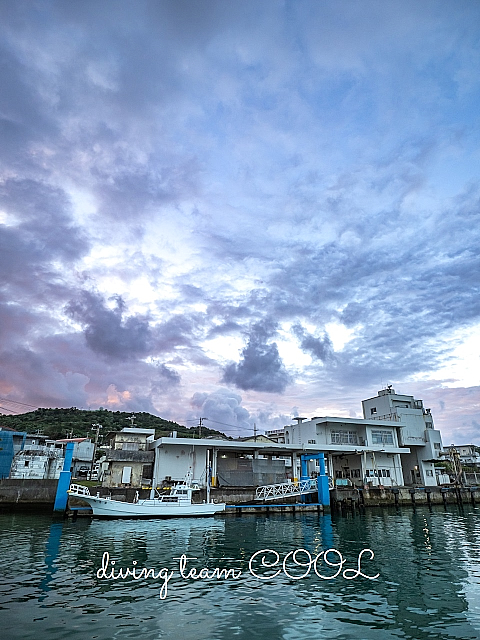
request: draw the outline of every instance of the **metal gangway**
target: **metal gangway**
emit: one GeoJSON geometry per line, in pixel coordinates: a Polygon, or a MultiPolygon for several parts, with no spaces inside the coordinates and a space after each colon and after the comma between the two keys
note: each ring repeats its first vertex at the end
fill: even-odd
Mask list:
{"type": "Polygon", "coordinates": [[[256,491],[255,500],[273,500],[293,496],[301,495],[317,491],[317,479],[310,479],[309,479],[285,483],[268,485],[257,487],[256,491]]]}

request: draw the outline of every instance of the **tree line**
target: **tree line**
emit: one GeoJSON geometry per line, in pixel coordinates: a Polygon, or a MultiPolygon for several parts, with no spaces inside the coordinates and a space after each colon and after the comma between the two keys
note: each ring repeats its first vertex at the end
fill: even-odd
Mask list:
{"type": "MultiPolygon", "coordinates": [[[[100,433],[104,436],[109,432],[119,431],[125,427],[131,427],[155,429],[155,437],[164,437],[176,430],[178,437],[199,437],[199,427],[186,427],[175,422],[144,412],[135,413],[132,421],[132,412],[112,411],[102,408],[95,410],[84,410],[72,407],[70,408],[40,408],[30,412],[16,415],[0,415],[0,425],[31,434],[41,434],[53,439],[59,439],[69,437],[93,437],[97,427],[92,426],[99,424],[103,427],[100,433]]],[[[220,436],[225,437],[223,433],[201,425],[201,436],[220,436]]]]}

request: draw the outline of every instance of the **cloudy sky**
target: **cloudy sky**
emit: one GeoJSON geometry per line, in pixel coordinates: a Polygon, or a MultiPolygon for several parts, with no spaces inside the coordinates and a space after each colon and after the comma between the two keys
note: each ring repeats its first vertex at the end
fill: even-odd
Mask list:
{"type": "Polygon", "coordinates": [[[361,402],[386,385],[425,400],[446,443],[480,442],[480,338],[479,257],[480,145],[480,3],[470,1],[268,0],[0,1],[0,397],[2,406],[77,407],[149,412],[192,426],[200,415],[207,425],[234,435],[283,426],[295,416],[361,416],[361,402]]]}

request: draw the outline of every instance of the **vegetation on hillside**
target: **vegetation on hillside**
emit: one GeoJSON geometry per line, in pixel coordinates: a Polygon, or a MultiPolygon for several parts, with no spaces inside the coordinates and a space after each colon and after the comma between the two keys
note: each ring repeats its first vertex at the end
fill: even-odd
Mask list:
{"type": "MultiPolygon", "coordinates": [[[[97,423],[102,425],[101,436],[110,432],[119,431],[123,428],[132,426],[131,413],[116,411],[112,411],[101,408],[97,410],[84,410],[73,408],[40,408],[34,411],[17,415],[6,415],[0,416],[0,426],[8,427],[31,434],[40,433],[54,439],[70,437],[94,437],[97,423]]],[[[175,422],[164,419],[144,412],[134,414],[133,427],[155,429],[156,438],[167,436],[173,431],[177,431],[178,437],[199,437],[199,427],[188,428],[175,422]]],[[[224,436],[221,432],[201,426],[201,437],[219,435],[224,436]]]]}

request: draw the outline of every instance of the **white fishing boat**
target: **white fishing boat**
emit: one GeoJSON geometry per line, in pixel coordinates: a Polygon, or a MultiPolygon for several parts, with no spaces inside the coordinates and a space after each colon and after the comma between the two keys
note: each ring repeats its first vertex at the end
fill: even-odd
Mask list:
{"type": "Polygon", "coordinates": [[[193,488],[188,484],[179,484],[174,486],[168,494],[157,494],[155,498],[153,489],[149,499],[139,499],[137,491],[133,503],[116,500],[110,496],[91,495],[88,487],[72,483],[68,491],[69,496],[83,500],[89,504],[92,509],[94,517],[103,518],[156,518],[212,516],[216,513],[225,511],[225,503],[217,503],[211,502],[207,490],[207,502],[199,503],[192,503],[192,497],[193,488]]]}

